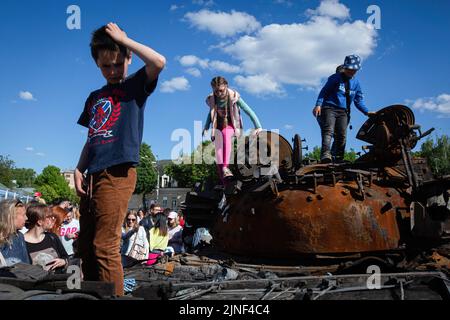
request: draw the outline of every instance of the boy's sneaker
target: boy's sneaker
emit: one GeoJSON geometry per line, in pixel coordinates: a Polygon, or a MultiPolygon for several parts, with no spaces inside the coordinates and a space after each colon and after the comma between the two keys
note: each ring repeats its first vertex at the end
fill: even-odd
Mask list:
{"type": "Polygon", "coordinates": [[[328,164],[332,162],[332,159],[327,157],[325,157],[321,159],[320,163],[323,164],[328,164]]]}
{"type": "Polygon", "coordinates": [[[233,176],[233,175],[230,169],[226,167],[224,167],[223,170],[223,174],[224,178],[225,178],[233,176]]]}

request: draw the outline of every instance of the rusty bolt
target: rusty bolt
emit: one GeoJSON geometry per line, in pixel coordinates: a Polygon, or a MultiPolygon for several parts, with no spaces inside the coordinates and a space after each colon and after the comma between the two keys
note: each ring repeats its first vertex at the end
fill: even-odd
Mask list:
{"type": "Polygon", "coordinates": [[[310,202],[314,199],[313,198],[312,196],[307,196],[307,198],[306,198],[308,202],[310,202]]]}
{"type": "Polygon", "coordinates": [[[320,194],[318,194],[317,197],[318,200],[322,200],[324,197],[320,194]]]}

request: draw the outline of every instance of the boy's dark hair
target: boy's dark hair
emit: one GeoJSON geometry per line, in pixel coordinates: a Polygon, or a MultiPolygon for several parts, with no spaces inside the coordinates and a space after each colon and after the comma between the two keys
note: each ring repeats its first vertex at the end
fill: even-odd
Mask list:
{"type": "Polygon", "coordinates": [[[102,50],[106,50],[116,52],[121,52],[124,57],[128,57],[130,55],[130,51],[127,47],[118,44],[107,34],[106,29],[106,24],[92,33],[92,37],[90,45],[91,50],[91,54],[95,62],[97,62],[99,52],[102,50]]]}

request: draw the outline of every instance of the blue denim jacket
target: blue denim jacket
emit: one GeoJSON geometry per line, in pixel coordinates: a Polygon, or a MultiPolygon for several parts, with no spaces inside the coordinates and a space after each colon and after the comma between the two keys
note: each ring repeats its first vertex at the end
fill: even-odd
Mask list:
{"type": "Polygon", "coordinates": [[[3,256],[6,260],[7,266],[10,266],[20,262],[25,263],[31,264],[30,258],[27,250],[25,240],[23,235],[21,232],[17,231],[11,238],[9,243],[5,243],[0,246],[0,251],[3,256]]]}

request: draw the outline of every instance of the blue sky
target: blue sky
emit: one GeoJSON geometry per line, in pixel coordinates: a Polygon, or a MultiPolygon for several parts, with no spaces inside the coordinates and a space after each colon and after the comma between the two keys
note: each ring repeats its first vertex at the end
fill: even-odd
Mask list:
{"type": "MultiPolygon", "coordinates": [[[[363,57],[363,68],[357,76],[361,83],[369,109],[374,111],[398,102],[414,108],[417,122],[425,129],[435,126],[437,134],[450,134],[450,101],[449,60],[450,2],[445,0],[424,1],[300,0],[209,1],[205,0],[181,1],[170,0],[144,1],[7,1],[1,2],[0,19],[0,37],[3,43],[0,53],[0,63],[2,71],[0,98],[0,154],[9,155],[18,167],[34,168],[38,173],[49,164],[65,169],[74,168],[87,135],[87,131],[76,123],[87,95],[105,82],[90,56],[89,45],[91,31],[111,21],[117,22],[131,38],[150,46],[165,56],[168,63],[161,75],[158,87],[147,103],[144,138],[159,159],[168,159],[176,142],[170,139],[174,129],[183,128],[193,132],[194,121],[205,121],[208,109],[203,101],[210,91],[209,80],[216,75],[225,76],[257,114],[265,129],[279,129],[281,134],[289,139],[298,132],[311,148],[320,144],[320,130],[311,112],[321,86],[347,54],[357,53],[363,57]],[[66,25],[68,5],[78,5],[81,11],[81,30],[69,30],[66,25]],[[370,5],[378,5],[381,11],[381,29],[370,28],[366,23],[369,15],[366,11],[370,5]]],[[[352,115],[353,130],[348,131],[348,146],[360,150],[362,143],[354,138],[365,117],[354,108],[352,115]]],[[[129,71],[134,72],[144,64],[136,57],[129,71]]],[[[244,127],[251,128],[251,120],[244,114],[244,127]]]]}

